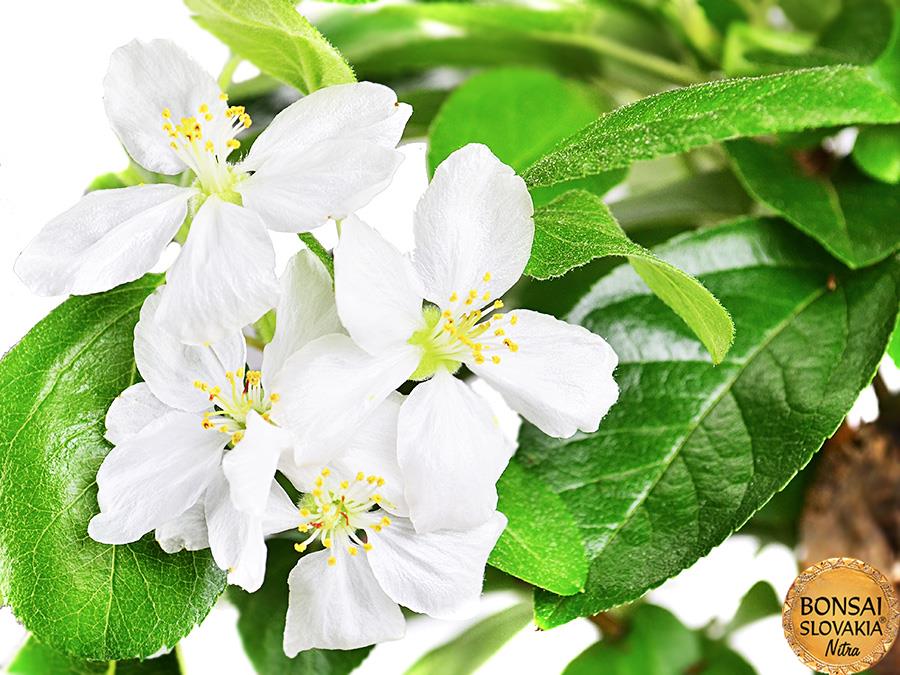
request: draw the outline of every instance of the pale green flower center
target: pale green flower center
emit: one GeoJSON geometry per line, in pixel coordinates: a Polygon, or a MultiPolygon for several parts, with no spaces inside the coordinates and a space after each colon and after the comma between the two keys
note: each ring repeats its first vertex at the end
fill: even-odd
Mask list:
{"type": "Polygon", "coordinates": [[[271,406],[280,399],[277,393],[265,394],[261,381],[261,371],[246,371],[242,369],[235,372],[227,371],[226,376],[230,386],[230,392],[224,391],[218,386],[211,386],[207,383],[199,380],[194,382],[194,386],[209,395],[209,399],[215,408],[204,413],[201,424],[204,429],[213,430],[228,435],[232,446],[242,441],[246,428],[248,415],[252,411],[257,412],[265,421],[269,421],[271,406]]]}

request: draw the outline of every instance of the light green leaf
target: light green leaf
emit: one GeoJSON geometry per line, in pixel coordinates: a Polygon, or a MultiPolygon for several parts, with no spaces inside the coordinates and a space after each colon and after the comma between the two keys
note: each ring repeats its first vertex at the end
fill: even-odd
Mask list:
{"type": "Polygon", "coordinates": [[[103,438],[105,413],[114,398],[137,379],[133,355],[133,329],[145,297],[160,283],[160,277],[149,276],[102,294],[70,298],[36,326],[0,361],[0,395],[5,403],[0,415],[0,541],[2,595],[19,620],[48,647],[87,659],[108,660],[146,657],[175,644],[204,618],[226,584],[224,575],[214,564],[208,551],[167,555],[150,536],[132,545],[112,546],[94,542],[87,534],[88,521],[97,512],[95,475],[110,446],[103,438]]]}
{"type": "Polygon", "coordinates": [[[318,240],[314,235],[308,232],[298,234],[299,238],[314,255],[321,261],[328,271],[332,278],[334,277],[334,263],[332,255],[318,240]]]}
{"type": "Polygon", "coordinates": [[[497,486],[499,497],[498,510],[506,515],[509,522],[488,559],[490,565],[539,587],[549,589],[560,595],[570,595],[583,590],[588,568],[587,559],[578,526],[560,497],[546,488],[541,481],[527,475],[514,459],[506,469],[497,486]]]}
{"type": "Polygon", "coordinates": [[[268,551],[266,575],[262,587],[252,595],[234,586],[229,587],[228,597],[240,613],[237,626],[245,651],[258,673],[286,675],[346,675],[355,669],[366,657],[372,647],[346,651],[335,651],[313,649],[302,652],[293,658],[288,658],[283,652],[283,638],[288,601],[288,575],[299,559],[292,542],[286,539],[272,539],[267,544],[268,551]]]}
{"type": "Polygon", "coordinates": [[[573,190],[534,212],[535,237],[526,273],[538,279],[545,279],[560,275],[597,257],[610,256],[624,256],[654,293],[687,323],[708,350],[715,364],[721,362],[734,339],[734,327],[728,313],[710,292],[694,278],[656,256],[651,252],[628,239],[602,200],[592,194],[573,190]]]}
{"type": "Polygon", "coordinates": [[[751,587],[742,599],[734,616],[726,627],[726,633],[732,633],[759,620],[775,614],[780,614],[782,609],[782,603],[771,584],[765,581],[759,581],[751,587]]]}
{"type": "Polygon", "coordinates": [[[852,156],[858,167],[875,179],[888,183],[895,184],[900,183],[900,125],[886,125],[882,126],[865,127],[860,131],[854,146],[852,156]]]}
{"type": "Polygon", "coordinates": [[[897,367],[900,368],[900,319],[898,319],[898,323],[892,335],[887,352],[897,367]]]}
{"type": "Polygon", "coordinates": [[[874,82],[868,69],[851,66],[835,66],[796,71],[763,77],[716,81],[660,93],[603,115],[532,165],[523,175],[530,187],[549,185],[627,166],[636,161],[682,152],[723,140],[833,125],[893,123],[900,121],[900,104],[887,89],[874,82]]]}
{"type": "Polygon", "coordinates": [[[550,439],[527,424],[522,429],[517,460],[561,497],[579,524],[592,562],[585,593],[565,598],[539,591],[535,598],[538,625],[550,627],[633,600],[691,565],[734,531],[792,479],[836,428],[876,370],[896,321],[900,292],[900,261],[893,259],[852,273],[783,221],[747,219],[680,237],[654,250],[658,256],[697,277],[733,312],[737,338],[726,360],[712,369],[694,338],[628,267],[619,268],[596,284],[568,318],[607,338],[620,357],[616,375],[621,397],[594,434],[581,434],[569,439],[550,439]]]}
{"type": "MultiPolygon", "coordinates": [[[[520,172],[562,140],[596,118],[603,109],[601,102],[579,83],[565,80],[550,72],[518,68],[506,68],[489,71],[470,78],[450,95],[432,124],[429,135],[428,168],[430,173],[453,152],[469,143],[482,143],[488,146],[498,158],[520,172]]],[[[623,171],[609,173],[556,186],[535,189],[531,194],[536,205],[544,204],[568,189],[579,186],[601,195],[624,177],[623,171]]]]}
{"type": "Polygon", "coordinates": [[[407,671],[405,675],[469,675],[474,672],[515,635],[531,622],[532,614],[531,601],[514,605],[477,623],[449,642],[430,651],[423,656],[407,671]]]}
{"type": "Polygon", "coordinates": [[[233,52],[256,65],[260,70],[306,93],[331,85],[354,82],[355,78],[352,69],[332,45],[286,0],[185,0],[197,23],[229,46],[233,52]]]}
{"type": "Polygon", "coordinates": [[[179,675],[182,671],[177,657],[174,651],[158,657],[142,661],[135,660],[125,661],[86,661],[54,651],[31,636],[9,665],[6,671],[12,675],[109,675],[113,673],[117,675],[179,675]]]}
{"type": "Polygon", "coordinates": [[[861,174],[848,162],[842,163],[832,175],[803,163],[802,158],[776,146],[748,140],[730,142],[727,146],[738,176],[752,195],[816,240],[847,265],[854,268],[865,266],[882,260],[900,247],[900,186],[893,186],[869,179],[861,174]]]}

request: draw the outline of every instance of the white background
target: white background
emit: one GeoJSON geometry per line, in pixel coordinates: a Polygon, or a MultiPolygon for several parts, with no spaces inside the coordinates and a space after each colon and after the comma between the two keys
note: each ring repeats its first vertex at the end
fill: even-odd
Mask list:
{"type": "MultiPolygon", "coordinates": [[[[45,222],[73,204],[94,176],[126,167],[126,157],[104,119],[101,84],[110,51],[132,39],[173,38],[215,75],[227,58],[227,50],[192,22],[180,2],[104,0],[81,3],[68,1],[7,4],[0,25],[0,218],[4,239],[0,251],[0,351],[6,351],[63,298],[41,298],[31,295],[11,271],[16,255],[45,222]]],[[[650,599],[673,610],[688,626],[701,627],[713,619],[728,620],[744,592],[759,578],[769,579],[782,597],[796,573],[794,558],[786,548],[773,546],[760,550],[755,540],[736,536],[677,578],[650,594],[650,599]]],[[[522,672],[541,675],[559,673],[569,661],[599,637],[594,625],[582,619],[545,633],[526,628],[481,669],[482,673],[522,672]]],[[[404,145],[407,158],[393,186],[360,214],[402,248],[409,248],[412,210],[426,183],[423,144],[404,145]]],[[[235,631],[236,612],[222,603],[183,644],[188,673],[252,673],[235,631]]],[[[460,632],[468,623],[416,619],[410,623],[407,639],[377,647],[357,673],[401,673],[425,651],[460,632]]],[[[780,619],[771,617],[736,634],[733,644],[764,674],[808,673],[793,657],[781,636],[780,619]]],[[[0,665],[7,664],[26,636],[7,608],[0,611],[0,665]]],[[[484,599],[482,617],[517,600],[510,594],[498,594],[484,599]]],[[[294,235],[277,237],[279,266],[299,247],[294,235]]],[[[326,244],[335,235],[323,233],[326,244]]]]}

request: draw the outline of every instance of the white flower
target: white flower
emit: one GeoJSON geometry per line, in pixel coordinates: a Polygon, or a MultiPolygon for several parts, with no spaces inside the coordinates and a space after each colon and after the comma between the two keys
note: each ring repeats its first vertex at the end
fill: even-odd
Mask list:
{"type": "Polygon", "coordinates": [[[387,394],[408,379],[421,380],[404,404],[399,419],[399,464],[403,472],[412,520],[419,531],[472,528],[488,519],[496,507],[496,483],[510,456],[486,402],[453,375],[462,364],[500,391],[510,406],[546,433],[559,438],[596,430],[601,419],[619,396],[612,374],[618,357],[603,339],[583,328],[534,311],[494,312],[504,306],[497,300],[519,279],[529,258],[534,233],[531,199],[523,181],[481,145],[469,145],[451,155],[438,169],[415,214],[415,251],[411,262],[356,217],[346,220],[335,256],[336,296],[339,315],[350,336],[325,336],[294,357],[279,377],[302,383],[307,392],[302,405],[280,412],[304,433],[302,446],[307,454],[324,460],[338,452],[348,435],[387,394]],[[330,412],[342,410],[341,422],[336,424],[330,412]]]}
{"type": "Polygon", "coordinates": [[[160,322],[183,342],[198,344],[215,341],[253,321],[274,305],[277,290],[273,248],[265,229],[299,233],[319,226],[332,217],[341,218],[361,207],[388,184],[402,157],[395,149],[411,111],[388,87],[367,82],[329,87],[306,96],[279,113],[241,162],[230,166],[227,156],[241,144],[235,137],[252,123],[243,106],[229,106],[213,78],[170,41],[157,40],[146,43],[135,41],[114,51],[104,84],[106,109],[114,130],[133,159],[148,170],[170,175],[190,170],[195,178],[189,188],[163,183],[88,193],[79,203],[47,224],[16,261],[16,273],[38,294],[86,294],[103,291],[141,276],[156,263],[187,217],[194,216],[186,244],[168,275],[168,291],[158,310],[160,322]]]}
{"type": "Polygon", "coordinates": [[[270,423],[271,408],[280,396],[271,389],[266,373],[277,373],[291,354],[318,337],[340,330],[329,273],[309,251],[301,251],[291,260],[284,275],[275,336],[264,352],[262,371],[245,371],[246,344],[240,331],[208,346],[184,345],[159,325],[155,312],[170,289],[159,289],[145,301],[135,332],[135,362],[144,382],[129,387],[111,406],[106,419],[107,437],[114,445],[97,474],[99,514],[90,521],[88,534],[99,542],[119,544],[137,540],[152,529],[165,550],[210,548],[219,567],[230,571],[230,581],[252,591],[261,585],[265,567],[264,535],[290,529],[295,523],[278,515],[295,509],[273,477],[280,464],[292,465],[293,441],[291,433],[270,423]]]}
{"type": "Polygon", "coordinates": [[[325,548],[303,556],[289,575],[289,602],[284,635],[284,652],[290,657],[310,648],[351,649],[404,636],[405,622],[398,604],[441,619],[470,615],[479,601],[487,558],[506,524],[506,517],[497,511],[477,527],[462,531],[440,530],[428,534],[417,533],[406,516],[400,468],[397,463],[395,442],[398,414],[403,396],[394,393],[374,411],[341,457],[322,472],[292,477],[297,487],[306,492],[293,516],[305,540],[294,546],[301,553],[317,541],[325,548]]]}

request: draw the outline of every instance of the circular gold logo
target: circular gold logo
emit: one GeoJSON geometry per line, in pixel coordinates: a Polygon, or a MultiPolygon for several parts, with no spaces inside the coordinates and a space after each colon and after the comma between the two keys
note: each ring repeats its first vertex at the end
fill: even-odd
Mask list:
{"type": "Polygon", "coordinates": [[[785,636],[793,651],[804,664],[817,671],[831,675],[849,675],[868,669],[881,660],[891,648],[900,626],[900,607],[894,588],[881,572],[862,561],[849,558],[832,558],[820,562],[802,572],[795,580],[784,603],[782,617],[785,636]]]}

